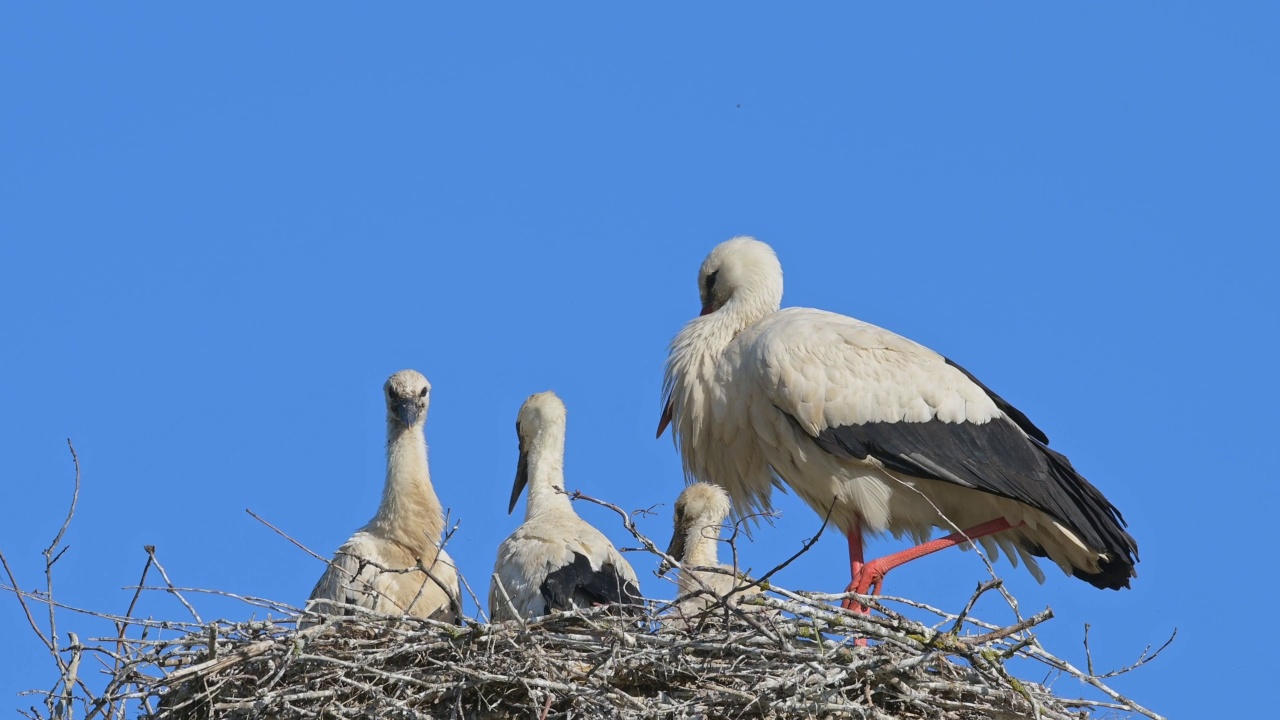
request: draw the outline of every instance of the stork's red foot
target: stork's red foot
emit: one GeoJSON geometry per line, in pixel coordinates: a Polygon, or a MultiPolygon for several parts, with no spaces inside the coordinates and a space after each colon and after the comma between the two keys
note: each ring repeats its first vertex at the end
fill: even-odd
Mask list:
{"type": "MultiPolygon", "coordinates": [[[[882,586],[884,576],[890,568],[881,566],[877,561],[865,564],[859,563],[854,572],[854,578],[846,589],[845,593],[854,592],[864,596],[878,594],[882,586]]],[[[870,615],[870,608],[858,602],[852,598],[846,598],[842,603],[842,608],[854,612],[865,615],[870,615]]],[[[866,647],[868,643],[866,638],[859,637],[854,640],[855,647],[866,647]]]]}
{"type": "MultiPolygon", "coordinates": [[[[852,582],[845,588],[845,593],[853,592],[865,596],[879,594],[882,590],[884,578],[887,573],[894,565],[890,563],[882,562],[886,558],[882,558],[868,563],[862,564],[854,570],[852,582]]],[[[869,614],[871,609],[852,598],[846,598],[842,603],[842,608],[863,614],[869,614]]]]}

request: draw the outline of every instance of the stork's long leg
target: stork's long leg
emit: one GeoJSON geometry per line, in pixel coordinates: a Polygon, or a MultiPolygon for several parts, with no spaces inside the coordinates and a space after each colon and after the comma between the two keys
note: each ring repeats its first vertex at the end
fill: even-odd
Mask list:
{"type": "MultiPolygon", "coordinates": [[[[860,594],[875,594],[881,591],[884,577],[892,569],[929,554],[1014,527],[1007,519],[999,518],[944,537],[921,544],[903,551],[882,557],[862,565],[852,585],[852,590],[860,594]]],[[[860,612],[868,612],[867,608],[860,606],[860,612]]]]}
{"type": "MultiPolygon", "coordinates": [[[[855,520],[854,526],[849,531],[847,535],[850,563],[851,581],[845,592],[855,591],[858,580],[865,566],[864,559],[862,534],[859,520],[855,520]]],[[[867,613],[868,609],[847,597],[842,603],[842,608],[867,613]]]]}
{"type": "MultiPolygon", "coordinates": [[[[863,539],[859,520],[855,519],[855,523],[847,535],[850,561],[851,581],[845,591],[846,593],[856,591],[859,579],[862,575],[866,566],[864,562],[863,539]]],[[[869,609],[851,598],[846,598],[842,603],[842,608],[863,614],[869,614],[869,609]]],[[[858,647],[867,647],[867,639],[859,637],[855,639],[854,644],[858,647]]]]}

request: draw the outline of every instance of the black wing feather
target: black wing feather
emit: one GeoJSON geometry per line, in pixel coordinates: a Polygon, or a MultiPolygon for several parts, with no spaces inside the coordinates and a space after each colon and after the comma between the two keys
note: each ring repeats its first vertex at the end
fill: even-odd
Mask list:
{"type": "Polygon", "coordinates": [[[959,371],[980,388],[990,397],[1000,410],[1012,420],[1029,435],[1045,445],[1049,445],[1049,440],[1046,434],[1039,428],[1023,413],[984,384],[966,369],[948,358],[944,357],[945,362],[959,371]]]}
{"type": "Polygon", "coordinates": [[[641,603],[641,597],[637,586],[632,582],[623,578],[612,564],[605,564],[598,570],[592,570],[589,558],[579,553],[574,553],[574,561],[549,573],[540,587],[541,595],[546,603],[545,614],[560,610],[606,604],[622,604],[637,605],[641,603]]]}
{"type": "Polygon", "coordinates": [[[986,423],[949,423],[934,419],[926,422],[876,422],[823,429],[815,439],[821,448],[835,455],[863,459],[871,456],[891,470],[911,476],[939,480],[1013,499],[1043,511],[1072,528],[1090,546],[1111,554],[1114,560],[1097,575],[1075,574],[1098,587],[1127,587],[1130,572],[1137,559],[1136,541],[1124,530],[1126,524],[1119,510],[1073,468],[1065,456],[1026,436],[1012,418],[998,417],[986,423]]]}

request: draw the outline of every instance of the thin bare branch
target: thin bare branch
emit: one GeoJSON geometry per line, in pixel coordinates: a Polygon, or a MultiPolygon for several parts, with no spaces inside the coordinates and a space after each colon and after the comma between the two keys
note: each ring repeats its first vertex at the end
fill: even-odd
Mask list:
{"type": "MultiPolygon", "coordinates": [[[[1102,679],[1118,676],[1129,672],[1155,659],[1166,649],[1170,646],[1178,634],[1178,630],[1175,628],[1168,639],[1158,648],[1154,652],[1150,652],[1150,645],[1147,646],[1136,661],[1124,667],[1096,676],[1102,679]]],[[[1089,669],[1090,674],[1093,674],[1092,665],[1089,669]]]]}
{"type": "Polygon", "coordinates": [[[121,661],[122,645],[126,637],[127,628],[134,609],[142,591],[142,587],[145,583],[147,575],[153,561],[154,546],[148,545],[143,547],[147,555],[138,585],[125,613],[126,619],[115,623],[117,630],[117,657],[113,666],[118,670],[121,661]]]}
{"type": "Polygon", "coordinates": [[[156,568],[165,582],[169,592],[174,595],[191,614],[197,623],[203,623],[203,621],[198,613],[171,581],[166,571],[155,556],[155,546],[148,545],[144,548],[148,554],[150,561],[156,568]]]}
{"type": "MultiPolygon", "coordinates": [[[[45,560],[46,596],[53,599],[53,568],[67,548],[59,547],[74,515],[78,501],[81,483],[81,475],[78,457],[71,439],[67,438],[67,444],[73,461],[74,473],[73,493],[66,517],[50,544],[43,552],[45,560]]],[[[49,605],[49,643],[55,648],[59,645],[56,617],[53,607],[49,605]]],[[[54,649],[51,653],[64,678],[68,669],[60,654],[54,649]]]]}
{"type": "MultiPolygon", "coordinates": [[[[74,482],[72,498],[67,514],[57,533],[45,552],[46,558],[59,546],[64,535],[70,524],[76,510],[81,484],[81,471],[77,453],[70,438],[66,438],[66,442],[72,457],[74,469],[74,482]]],[[[51,561],[56,563],[56,557],[51,561]]]]}
{"type": "Polygon", "coordinates": [[[750,587],[761,587],[775,575],[806,553],[818,542],[829,524],[834,505],[834,500],[826,514],[817,532],[803,543],[801,549],[748,585],[739,588],[735,588],[734,593],[745,590],[750,587]]]}
{"type": "Polygon", "coordinates": [[[246,508],[245,512],[298,548],[302,550],[316,559],[326,564],[330,564],[330,559],[316,553],[271,523],[259,516],[250,509],[246,508]]]}
{"type": "Polygon", "coordinates": [[[31,628],[49,651],[55,652],[54,646],[38,626],[26,602],[26,593],[22,591],[2,551],[0,551],[0,564],[2,564],[10,583],[7,589],[12,591],[20,604],[31,628]]]}

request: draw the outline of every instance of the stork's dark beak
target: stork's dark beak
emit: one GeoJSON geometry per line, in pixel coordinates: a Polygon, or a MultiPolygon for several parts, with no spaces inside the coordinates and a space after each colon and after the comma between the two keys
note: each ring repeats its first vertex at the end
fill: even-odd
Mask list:
{"type": "Polygon", "coordinates": [[[401,398],[397,397],[392,400],[392,410],[397,419],[407,427],[412,427],[420,415],[420,409],[416,399],[412,398],[401,398]]]}
{"type": "Polygon", "coordinates": [[[519,456],[516,475],[510,499],[508,514],[511,514],[518,501],[520,496],[528,481],[528,458],[527,453],[522,450],[519,456]]]}
{"type": "Polygon", "coordinates": [[[713,312],[714,308],[709,304],[705,304],[701,307],[700,316],[704,316],[709,314],[713,312]]]}
{"type": "MultiPolygon", "coordinates": [[[[674,530],[673,536],[666,551],[667,555],[678,560],[682,560],[685,549],[685,542],[686,528],[681,524],[677,524],[674,530]]],[[[660,577],[670,570],[673,565],[664,559],[657,570],[660,577]]]]}
{"type": "Polygon", "coordinates": [[[662,414],[655,438],[656,439],[661,437],[672,419],[673,411],[673,404],[669,400],[662,414]]]}

